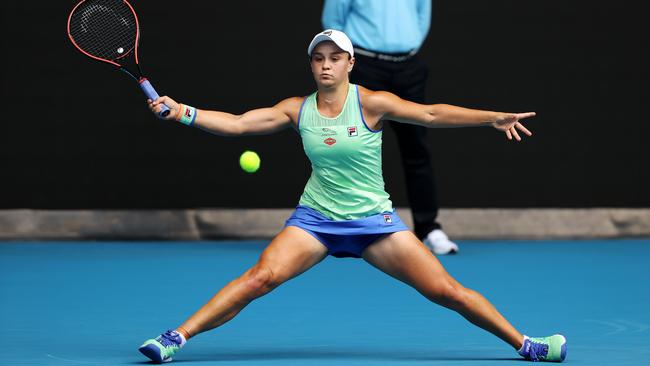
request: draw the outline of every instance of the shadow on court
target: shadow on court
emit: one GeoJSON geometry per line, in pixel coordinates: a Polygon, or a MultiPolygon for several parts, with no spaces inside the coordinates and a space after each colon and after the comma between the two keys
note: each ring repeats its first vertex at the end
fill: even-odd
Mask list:
{"type": "Polygon", "coordinates": [[[306,349],[301,350],[283,349],[272,349],[245,350],[230,350],[222,352],[216,350],[212,353],[202,351],[198,354],[195,352],[184,357],[179,357],[179,361],[191,362],[196,361],[263,361],[302,360],[350,360],[383,361],[482,361],[522,361],[518,358],[502,358],[482,357],[478,354],[474,356],[468,356],[469,351],[434,351],[412,354],[398,349],[394,350],[386,349],[349,350],[343,349],[320,350],[306,349]]]}

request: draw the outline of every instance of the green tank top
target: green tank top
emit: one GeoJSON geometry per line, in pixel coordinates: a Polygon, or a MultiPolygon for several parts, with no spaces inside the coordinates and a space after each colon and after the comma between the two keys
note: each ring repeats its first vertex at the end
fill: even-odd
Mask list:
{"type": "Polygon", "coordinates": [[[316,210],[333,220],[350,220],[359,219],[379,213],[392,211],[392,203],[385,191],[382,170],[382,131],[372,131],[367,126],[362,115],[358,87],[351,83],[342,112],[336,118],[322,117],[317,108],[317,92],[307,97],[300,110],[298,127],[306,154],[312,165],[312,172],[300,200],[299,204],[316,210]]]}

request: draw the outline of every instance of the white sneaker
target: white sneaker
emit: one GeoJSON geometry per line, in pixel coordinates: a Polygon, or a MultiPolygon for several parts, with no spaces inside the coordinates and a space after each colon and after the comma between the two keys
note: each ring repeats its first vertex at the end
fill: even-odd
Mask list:
{"type": "Polygon", "coordinates": [[[436,229],[431,231],[423,241],[423,242],[427,247],[430,250],[435,254],[439,255],[452,254],[456,254],[459,250],[458,245],[451,241],[448,237],[441,229],[436,229]]]}

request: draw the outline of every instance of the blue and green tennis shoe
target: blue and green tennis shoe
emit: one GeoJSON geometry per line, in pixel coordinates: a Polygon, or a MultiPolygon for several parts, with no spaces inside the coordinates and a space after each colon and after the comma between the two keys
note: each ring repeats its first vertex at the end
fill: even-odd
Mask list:
{"type": "Polygon", "coordinates": [[[523,347],[517,352],[523,357],[528,360],[535,362],[539,361],[556,362],[561,362],[565,359],[567,350],[566,345],[566,338],[562,335],[556,334],[548,337],[534,338],[525,337],[523,347]]]}
{"type": "Polygon", "coordinates": [[[172,356],[184,345],[185,341],[181,335],[176,330],[169,330],[156,338],[147,340],[139,347],[139,351],[153,361],[159,363],[172,362],[172,356]]]}

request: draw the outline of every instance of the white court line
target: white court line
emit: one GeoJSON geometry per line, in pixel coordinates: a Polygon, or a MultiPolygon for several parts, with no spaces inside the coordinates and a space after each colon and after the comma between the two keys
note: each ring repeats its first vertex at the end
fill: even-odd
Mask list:
{"type": "Polygon", "coordinates": [[[64,358],[59,357],[49,354],[45,354],[45,356],[46,356],[53,359],[63,361],[76,363],[81,364],[86,364],[99,365],[99,363],[94,362],[82,361],[64,358]]]}
{"type": "Polygon", "coordinates": [[[630,325],[628,326],[639,328],[633,331],[636,333],[643,332],[648,330],[649,328],[650,330],[650,325],[645,324],[641,323],[632,322],[628,320],[622,319],[616,319],[616,321],[620,323],[630,325]]]}
{"type": "Polygon", "coordinates": [[[627,330],[629,329],[625,326],[617,323],[599,320],[589,319],[585,319],[584,321],[603,325],[608,326],[614,328],[614,330],[608,333],[604,334],[604,336],[607,336],[619,333],[627,330]]]}

